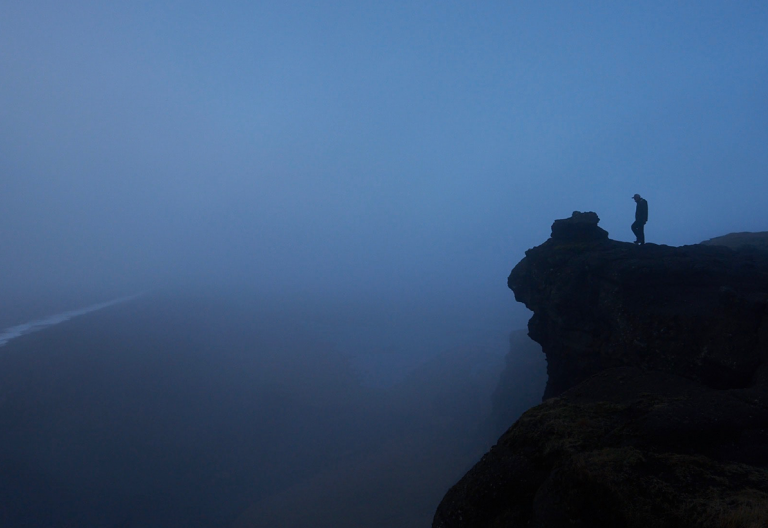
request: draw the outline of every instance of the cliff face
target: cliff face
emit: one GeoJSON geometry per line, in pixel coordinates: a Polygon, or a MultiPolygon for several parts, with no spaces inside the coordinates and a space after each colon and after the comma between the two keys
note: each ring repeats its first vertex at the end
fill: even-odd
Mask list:
{"type": "Polygon", "coordinates": [[[669,247],[650,244],[640,246],[608,240],[607,233],[597,226],[597,214],[585,213],[554,224],[552,238],[540,246],[530,250],[509,276],[508,283],[516,298],[535,313],[528,325],[531,337],[541,344],[547,357],[549,380],[545,398],[557,395],[605,368],[629,365],[683,375],[715,388],[735,388],[749,385],[768,350],[768,327],[762,328],[763,342],[760,338],[768,294],[768,260],[761,252],[736,252],[724,247],[710,246],[669,247]],[[569,236],[558,236],[558,225],[581,224],[583,233],[568,232],[569,236]],[[589,233],[606,234],[598,238],[589,233]]]}
{"type": "Polygon", "coordinates": [[[534,312],[528,330],[547,356],[549,378],[544,403],[526,412],[468,474],[448,492],[436,512],[433,527],[690,526],[768,526],[768,254],[752,248],[737,251],[724,247],[697,245],[677,248],[650,244],[641,246],[609,240],[594,213],[576,213],[569,219],[555,221],[550,240],[528,251],[507,280],[517,299],[534,312]]]}

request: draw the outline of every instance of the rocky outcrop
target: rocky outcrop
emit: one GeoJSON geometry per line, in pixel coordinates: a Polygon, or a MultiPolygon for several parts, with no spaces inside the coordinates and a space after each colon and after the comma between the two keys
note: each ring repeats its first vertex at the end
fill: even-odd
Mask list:
{"type": "Polygon", "coordinates": [[[529,335],[542,345],[548,364],[547,401],[525,413],[469,473],[450,490],[436,510],[434,528],[603,526],[684,527],[768,526],[768,253],[704,245],[671,247],[649,244],[641,246],[609,240],[594,213],[576,213],[569,219],[555,221],[550,240],[528,251],[507,280],[517,299],[535,313],[529,323],[529,335]]]}
{"type": "Polygon", "coordinates": [[[652,244],[641,246],[609,240],[597,225],[595,213],[574,213],[572,219],[555,221],[552,238],[540,246],[530,250],[509,276],[508,283],[516,298],[535,313],[528,325],[531,337],[542,345],[548,361],[549,381],[545,397],[554,396],[605,368],[627,365],[679,374],[718,388],[744,387],[750,383],[768,349],[768,342],[759,339],[768,329],[762,328],[768,296],[768,257],[755,252],[736,252],[725,247],[701,246],[670,247],[652,244]],[[579,237],[556,238],[558,224],[580,225],[579,237]],[[584,235],[585,216],[590,221],[596,236],[584,235]]]}

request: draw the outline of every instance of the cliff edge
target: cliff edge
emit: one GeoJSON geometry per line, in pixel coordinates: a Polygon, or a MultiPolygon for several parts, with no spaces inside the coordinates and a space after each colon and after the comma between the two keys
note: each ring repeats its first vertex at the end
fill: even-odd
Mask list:
{"type": "Polygon", "coordinates": [[[445,496],[434,515],[433,528],[484,527],[768,527],[768,253],[749,247],[737,250],[715,245],[672,247],[650,244],[641,246],[610,240],[595,213],[574,213],[572,217],[554,222],[550,240],[530,250],[509,276],[508,285],[534,314],[529,323],[529,335],[540,344],[547,358],[549,376],[544,403],[526,412],[445,496]]]}

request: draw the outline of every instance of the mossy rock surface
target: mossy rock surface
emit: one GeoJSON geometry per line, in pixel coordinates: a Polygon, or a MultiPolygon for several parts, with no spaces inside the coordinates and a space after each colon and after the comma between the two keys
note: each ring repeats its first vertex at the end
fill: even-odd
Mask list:
{"type": "MultiPolygon", "coordinates": [[[[743,393],[717,391],[691,381],[664,374],[622,368],[599,375],[585,383],[526,412],[468,474],[447,493],[435,516],[434,527],[556,527],[565,526],[661,528],[686,527],[764,527],[768,521],[768,468],[730,454],[742,452],[737,440],[725,450],[719,441],[738,437],[712,435],[711,424],[723,420],[728,428],[743,415],[766,413],[762,406],[754,403],[743,393]],[[709,420],[701,421],[685,414],[690,406],[720,398],[709,420]],[[687,432],[682,439],[663,435],[664,431],[674,430],[674,423],[686,423],[687,432]],[[603,392],[610,389],[611,380],[628,387],[624,392],[613,392],[613,398],[602,400],[603,392]],[[653,387],[657,392],[650,394],[642,388],[653,387]]],[[[759,400],[762,395],[752,392],[751,397],[759,400]]]]}

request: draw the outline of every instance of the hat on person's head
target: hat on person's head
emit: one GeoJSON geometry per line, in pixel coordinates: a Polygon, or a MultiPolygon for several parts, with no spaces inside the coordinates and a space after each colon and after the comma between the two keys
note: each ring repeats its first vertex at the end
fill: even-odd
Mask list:
{"type": "Polygon", "coordinates": [[[635,195],[631,198],[635,199],[640,198],[642,197],[638,194],[633,194],[635,195]]]}

